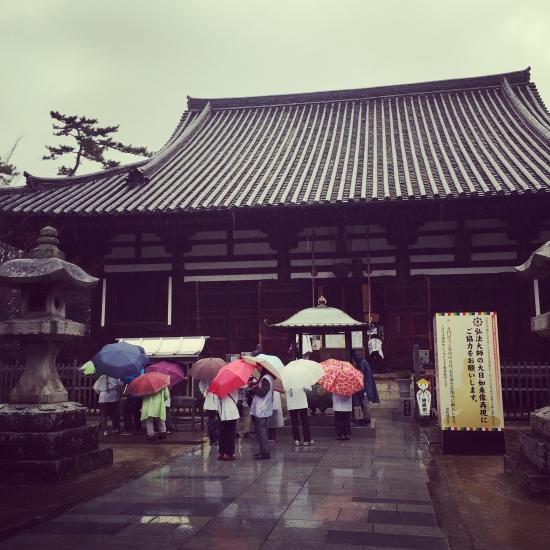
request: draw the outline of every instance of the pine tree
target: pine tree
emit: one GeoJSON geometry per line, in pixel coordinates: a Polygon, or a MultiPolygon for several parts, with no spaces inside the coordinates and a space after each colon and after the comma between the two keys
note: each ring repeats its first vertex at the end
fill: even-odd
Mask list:
{"type": "Polygon", "coordinates": [[[6,155],[2,157],[0,155],[0,188],[8,186],[13,183],[19,174],[17,171],[15,166],[10,163],[11,158],[19,142],[23,136],[20,136],[10,150],[6,155]]]}
{"type": "Polygon", "coordinates": [[[64,155],[74,154],[76,158],[73,166],[61,166],[58,170],[58,175],[65,176],[74,176],[84,159],[101,164],[104,169],[119,166],[119,162],[103,157],[107,150],[111,149],[121,152],[147,157],[153,156],[145,147],[135,147],[131,145],[127,145],[114,141],[111,135],[118,131],[119,126],[109,126],[102,128],[97,126],[98,120],[84,117],[64,115],[52,110],[49,115],[61,124],[53,124],[55,136],[71,137],[77,142],[76,146],[65,145],[53,146],[45,146],[51,154],[41,157],[45,160],[54,160],[64,155]]]}

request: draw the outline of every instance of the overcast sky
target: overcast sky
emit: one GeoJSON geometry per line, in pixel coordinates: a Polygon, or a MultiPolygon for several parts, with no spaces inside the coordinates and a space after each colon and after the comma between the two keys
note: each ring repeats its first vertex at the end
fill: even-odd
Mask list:
{"type": "MultiPolygon", "coordinates": [[[[117,139],[128,144],[145,146],[156,151],[168,140],[186,106],[186,97],[231,97],[346,89],[485,75],[531,68],[531,75],[544,101],[550,106],[550,0],[220,0],[0,0],[0,73],[1,77],[0,128],[0,154],[4,155],[19,135],[24,135],[11,161],[20,169],[39,176],[55,176],[59,162],[39,160],[47,152],[44,145],[61,143],[52,136],[50,110],[98,119],[102,126],[121,124],[117,139]]],[[[99,165],[87,165],[82,173],[98,170],[99,165]]]]}

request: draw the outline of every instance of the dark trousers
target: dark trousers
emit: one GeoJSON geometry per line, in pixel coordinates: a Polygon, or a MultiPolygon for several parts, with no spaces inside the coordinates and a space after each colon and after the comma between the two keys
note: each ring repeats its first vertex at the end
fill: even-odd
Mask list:
{"type": "Polygon", "coordinates": [[[104,432],[108,430],[108,418],[110,418],[112,422],[113,430],[118,432],[120,429],[120,423],[119,402],[99,403],[100,413],[100,418],[101,428],[104,432]]]}
{"type": "Polygon", "coordinates": [[[260,448],[260,453],[263,455],[270,455],[270,448],[268,438],[268,430],[267,425],[268,417],[254,417],[255,429],[257,438],[260,448]]]}
{"type": "Polygon", "coordinates": [[[233,456],[235,453],[235,448],[236,426],[237,420],[229,420],[225,421],[219,421],[219,438],[218,440],[219,452],[228,455],[233,456]]]}
{"type": "Polygon", "coordinates": [[[207,426],[210,443],[214,444],[218,442],[218,422],[217,411],[211,410],[207,410],[207,426]]]}
{"type": "Polygon", "coordinates": [[[311,432],[309,424],[308,415],[308,411],[307,407],[302,409],[290,410],[289,413],[290,413],[291,425],[293,439],[296,441],[300,441],[299,420],[300,420],[302,426],[304,439],[305,442],[311,442],[311,432]]]}
{"type": "Polygon", "coordinates": [[[139,432],[142,430],[141,419],[141,408],[143,399],[140,397],[127,397],[123,407],[122,413],[124,425],[124,430],[127,432],[139,432]]]}
{"type": "Polygon", "coordinates": [[[351,415],[351,411],[334,411],[335,419],[335,427],[337,436],[342,436],[351,435],[351,425],[350,421],[351,415]]]}

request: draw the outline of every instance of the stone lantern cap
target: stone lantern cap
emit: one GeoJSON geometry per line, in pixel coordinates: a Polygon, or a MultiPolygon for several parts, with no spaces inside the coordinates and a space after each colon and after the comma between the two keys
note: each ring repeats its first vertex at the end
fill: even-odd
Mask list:
{"type": "Polygon", "coordinates": [[[29,259],[12,259],[0,265],[0,285],[11,287],[20,287],[25,285],[48,284],[64,288],[92,289],[97,283],[98,279],[89,275],[79,267],[64,260],[64,254],[58,248],[57,230],[51,227],[44,227],[40,232],[40,236],[37,241],[38,246],[31,250],[29,259]]]}

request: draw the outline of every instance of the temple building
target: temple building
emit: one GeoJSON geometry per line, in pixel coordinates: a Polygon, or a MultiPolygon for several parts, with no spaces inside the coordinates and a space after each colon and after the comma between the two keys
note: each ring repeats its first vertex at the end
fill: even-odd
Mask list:
{"type": "MultiPolygon", "coordinates": [[[[317,303],[319,294],[360,322],[372,318],[382,340],[387,368],[411,367],[413,345],[432,351],[432,319],[435,312],[470,311],[497,311],[502,360],[546,360],[546,342],[530,333],[529,320],[535,313],[532,281],[521,281],[513,270],[550,237],[550,116],[527,70],[473,78],[352,90],[258,97],[215,99],[188,98],[188,107],[166,145],[153,158],[88,175],[44,179],[26,173],[26,186],[0,191],[1,216],[37,229],[49,224],[57,229],[67,258],[101,279],[92,297],[92,339],[100,345],[116,338],[209,335],[209,347],[215,355],[253,350],[260,341],[265,352],[286,358],[289,337],[267,326],[317,303]]],[[[538,288],[542,310],[550,310],[550,286],[542,280],[538,288]]],[[[17,245],[16,233],[7,239],[17,245]]]]}

